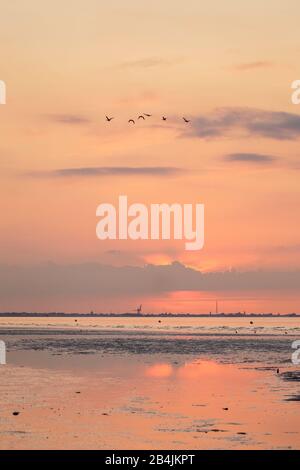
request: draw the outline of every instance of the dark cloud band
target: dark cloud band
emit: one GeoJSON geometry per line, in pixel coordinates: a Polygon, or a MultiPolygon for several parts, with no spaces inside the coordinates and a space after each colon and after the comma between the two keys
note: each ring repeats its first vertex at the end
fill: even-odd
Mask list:
{"type": "Polygon", "coordinates": [[[300,115],[291,113],[270,111],[248,108],[222,108],[216,110],[209,115],[197,116],[191,119],[191,127],[182,134],[184,137],[201,138],[218,138],[232,134],[240,136],[242,134],[247,137],[262,137],[277,140],[297,140],[300,136],[300,115]]]}
{"type": "Polygon", "coordinates": [[[60,178],[83,177],[93,177],[100,176],[98,177],[115,176],[136,176],[140,175],[151,176],[171,176],[186,172],[186,170],[174,167],[82,167],[78,168],[68,168],[58,169],[40,172],[33,172],[27,173],[27,176],[40,178],[53,177],[60,178]]]}
{"type": "Polygon", "coordinates": [[[32,266],[8,266],[0,265],[0,293],[2,300],[27,300],[33,298],[50,297],[56,299],[96,296],[141,295],[145,294],[150,295],[173,291],[240,292],[252,291],[299,292],[300,278],[300,271],[265,271],[261,270],[249,271],[222,271],[204,273],[185,266],[177,262],[167,265],[147,265],[143,267],[133,266],[116,267],[95,263],[88,263],[69,265],[60,265],[51,263],[32,266]]]}
{"type": "Polygon", "coordinates": [[[274,156],[261,154],[253,153],[232,153],[227,155],[223,158],[227,161],[238,162],[245,162],[261,164],[269,164],[273,162],[277,158],[274,156]]]}

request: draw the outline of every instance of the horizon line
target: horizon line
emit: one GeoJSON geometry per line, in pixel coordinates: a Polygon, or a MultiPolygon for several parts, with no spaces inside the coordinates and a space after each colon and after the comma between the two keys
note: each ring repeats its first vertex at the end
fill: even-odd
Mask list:
{"type": "Polygon", "coordinates": [[[300,313],[293,312],[287,313],[275,313],[271,312],[267,313],[256,313],[252,312],[248,313],[244,312],[233,312],[227,313],[223,312],[219,313],[173,313],[169,312],[153,313],[144,313],[140,314],[127,312],[121,313],[97,313],[93,312],[87,313],[81,313],[75,312],[71,313],[61,312],[0,312],[0,317],[15,317],[88,317],[135,317],[139,318],[144,317],[205,317],[249,317],[253,316],[270,317],[276,317],[280,316],[291,317],[300,317],[300,313]]]}

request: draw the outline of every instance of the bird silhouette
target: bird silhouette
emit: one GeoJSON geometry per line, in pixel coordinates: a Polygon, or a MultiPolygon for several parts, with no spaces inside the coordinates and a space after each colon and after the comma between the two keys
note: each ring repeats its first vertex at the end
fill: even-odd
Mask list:
{"type": "Polygon", "coordinates": [[[144,116],[149,117],[153,116],[150,114],[144,113],[143,112],[144,116]]]}
{"type": "Polygon", "coordinates": [[[166,121],[167,119],[164,115],[162,118],[163,121],[166,121]]]}
{"type": "Polygon", "coordinates": [[[278,367],[277,369],[277,373],[278,375],[280,371],[278,367]]]}
{"type": "Polygon", "coordinates": [[[137,119],[141,119],[145,120],[145,117],[142,115],[141,115],[137,117],[139,118],[137,119]]]}
{"type": "Polygon", "coordinates": [[[135,124],[135,121],[132,119],[131,119],[127,122],[130,123],[135,124]]]}
{"type": "Polygon", "coordinates": [[[109,122],[114,119],[114,117],[110,117],[106,116],[107,123],[108,122],[109,122]]]}
{"type": "Polygon", "coordinates": [[[189,120],[184,117],[181,119],[183,119],[185,123],[189,123],[191,121],[189,120]]]}

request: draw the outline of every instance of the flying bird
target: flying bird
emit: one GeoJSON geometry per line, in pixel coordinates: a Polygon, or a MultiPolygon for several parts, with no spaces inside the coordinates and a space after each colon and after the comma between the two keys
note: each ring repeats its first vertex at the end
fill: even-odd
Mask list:
{"type": "Polygon", "coordinates": [[[132,119],[131,118],[128,122],[128,123],[132,123],[135,124],[135,121],[132,119]]]}
{"type": "Polygon", "coordinates": [[[189,120],[184,117],[181,119],[183,119],[185,123],[189,123],[191,121],[189,120]]]}
{"type": "Polygon", "coordinates": [[[110,117],[106,116],[107,123],[108,122],[109,122],[114,119],[114,117],[110,117]]]}
{"type": "Polygon", "coordinates": [[[163,121],[166,121],[167,119],[164,115],[162,118],[163,121]]]}
{"type": "Polygon", "coordinates": [[[137,119],[141,119],[145,120],[145,117],[142,115],[141,115],[137,117],[139,118],[137,119]]]}
{"type": "Polygon", "coordinates": [[[143,112],[144,116],[149,117],[153,116],[150,114],[144,113],[143,112]]]}
{"type": "Polygon", "coordinates": [[[141,305],[138,307],[137,308],[136,310],[137,314],[141,314],[142,310],[142,305],[141,305]]]}

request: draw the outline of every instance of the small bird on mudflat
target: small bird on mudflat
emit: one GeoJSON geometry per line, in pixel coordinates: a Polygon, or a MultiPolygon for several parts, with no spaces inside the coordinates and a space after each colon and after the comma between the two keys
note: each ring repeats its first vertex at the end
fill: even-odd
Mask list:
{"type": "Polygon", "coordinates": [[[144,116],[149,117],[153,116],[150,114],[144,113],[143,112],[144,116]]]}
{"type": "Polygon", "coordinates": [[[167,119],[164,115],[162,118],[163,121],[166,121],[167,119]]]}
{"type": "Polygon", "coordinates": [[[183,119],[185,123],[189,123],[191,121],[189,120],[184,117],[181,119],[183,119]]]}
{"type": "Polygon", "coordinates": [[[131,119],[127,122],[130,123],[135,124],[135,121],[132,119],[131,119]]]}
{"type": "Polygon", "coordinates": [[[106,116],[106,121],[109,122],[113,120],[114,118],[115,117],[110,117],[106,116]]]}
{"type": "Polygon", "coordinates": [[[141,119],[145,120],[145,117],[142,115],[141,115],[137,117],[139,118],[137,119],[141,119]]]}

